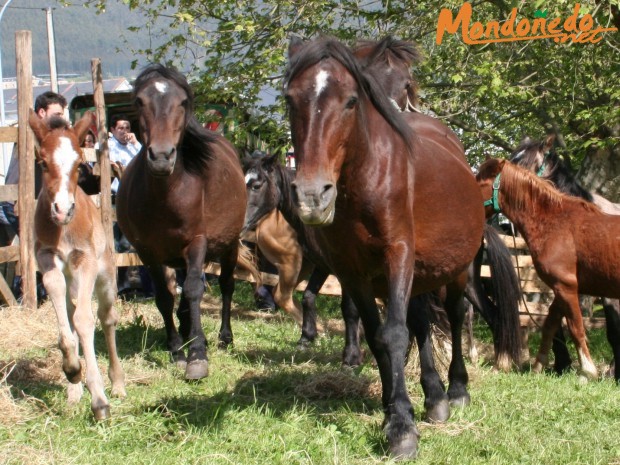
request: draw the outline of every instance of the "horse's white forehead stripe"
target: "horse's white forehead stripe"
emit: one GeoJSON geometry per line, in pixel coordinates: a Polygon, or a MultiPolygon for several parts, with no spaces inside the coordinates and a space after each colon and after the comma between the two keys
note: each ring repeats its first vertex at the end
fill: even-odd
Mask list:
{"type": "Polygon", "coordinates": [[[258,174],[257,172],[253,170],[250,170],[246,173],[245,180],[246,185],[252,181],[258,179],[258,174]]]}
{"type": "Polygon", "coordinates": [[[158,82],[160,81],[154,83],[155,87],[160,93],[166,93],[168,88],[168,84],[164,82],[158,82]]]}
{"type": "Polygon", "coordinates": [[[66,137],[60,137],[60,144],[54,154],[54,164],[58,166],[61,177],[60,187],[55,197],[55,202],[60,205],[66,206],[70,203],[69,194],[69,187],[70,175],[73,167],[79,156],[77,152],[73,148],[70,139],[66,137]]]}
{"type": "Polygon", "coordinates": [[[315,93],[318,97],[327,86],[328,78],[329,78],[329,74],[326,70],[322,70],[316,75],[315,88],[315,93]]]}

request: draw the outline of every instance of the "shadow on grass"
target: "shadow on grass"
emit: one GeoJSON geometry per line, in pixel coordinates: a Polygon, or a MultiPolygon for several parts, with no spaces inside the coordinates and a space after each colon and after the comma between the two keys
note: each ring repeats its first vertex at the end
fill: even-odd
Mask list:
{"type": "MultiPolygon", "coordinates": [[[[374,383],[369,377],[356,374],[349,369],[331,370],[320,369],[310,370],[303,366],[294,365],[285,368],[277,367],[267,373],[248,372],[237,381],[235,385],[228,390],[223,390],[213,395],[194,395],[179,397],[163,397],[158,402],[142,407],[144,412],[159,414],[165,421],[169,421],[172,427],[180,423],[205,431],[218,429],[230,415],[247,410],[262,412],[269,412],[269,416],[284,421],[290,416],[291,411],[301,411],[315,423],[324,423],[329,415],[337,416],[338,412],[356,415],[368,415],[381,410],[380,397],[373,391],[374,383]]],[[[369,442],[376,456],[383,456],[386,452],[385,438],[380,431],[381,427],[379,423],[368,428],[369,442]]]]}

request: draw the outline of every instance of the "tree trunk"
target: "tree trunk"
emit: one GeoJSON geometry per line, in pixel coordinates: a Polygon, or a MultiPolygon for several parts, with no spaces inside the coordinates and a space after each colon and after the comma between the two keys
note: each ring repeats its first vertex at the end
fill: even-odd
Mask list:
{"type": "MultiPolygon", "coordinates": [[[[597,193],[609,200],[615,203],[620,203],[620,143],[611,147],[595,148],[587,153],[577,174],[578,181],[587,189],[597,193]]],[[[607,137],[613,137],[618,138],[620,135],[620,125],[617,125],[613,128],[607,128],[607,137]]]]}

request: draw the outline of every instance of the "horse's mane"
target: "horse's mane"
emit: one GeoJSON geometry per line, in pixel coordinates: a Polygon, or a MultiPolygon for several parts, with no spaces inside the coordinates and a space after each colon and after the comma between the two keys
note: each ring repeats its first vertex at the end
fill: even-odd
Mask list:
{"type": "MultiPolygon", "coordinates": [[[[555,151],[552,149],[546,153],[544,161],[545,169],[542,177],[552,182],[559,191],[575,197],[579,197],[589,202],[593,202],[593,197],[591,193],[578,183],[573,174],[571,169],[564,160],[559,157],[555,151]]],[[[544,152],[544,142],[540,142],[526,139],[515,150],[511,156],[510,161],[533,172],[538,172],[541,166],[538,156],[538,154],[544,152]]]]}
{"type": "Polygon", "coordinates": [[[556,210],[564,204],[574,204],[579,206],[588,211],[600,211],[598,206],[581,198],[566,194],[560,191],[548,180],[538,177],[532,172],[513,163],[506,162],[501,172],[501,188],[512,201],[514,208],[519,209],[526,207],[531,207],[535,208],[537,214],[544,214],[556,210]]]}
{"type": "MultiPolygon", "coordinates": [[[[408,68],[413,63],[419,63],[422,59],[422,54],[414,43],[396,39],[391,36],[388,36],[379,41],[366,40],[358,42],[355,48],[355,54],[359,57],[359,52],[363,53],[364,49],[370,48],[373,51],[361,59],[362,66],[370,72],[379,68],[375,67],[371,67],[372,64],[385,63],[387,67],[391,67],[392,63],[402,63],[408,68]]],[[[409,98],[413,106],[417,107],[419,102],[418,93],[418,83],[414,76],[410,75],[412,84],[409,90],[409,98]]],[[[379,71],[384,73],[384,68],[379,71]]]]}
{"type": "Polygon", "coordinates": [[[408,66],[415,62],[421,61],[422,55],[416,45],[411,42],[396,39],[391,36],[388,36],[379,41],[365,40],[358,42],[355,48],[356,51],[364,48],[371,47],[373,51],[368,56],[363,59],[364,64],[383,62],[390,63],[394,61],[405,63],[408,66]]]}
{"type": "Polygon", "coordinates": [[[385,93],[382,87],[371,73],[364,72],[359,63],[349,48],[335,39],[328,37],[324,37],[307,43],[291,58],[284,79],[284,88],[288,87],[289,83],[295,76],[309,67],[325,59],[332,58],[344,66],[356,81],[362,93],[366,95],[377,110],[394,130],[402,137],[409,149],[411,149],[411,141],[412,131],[407,123],[396,110],[385,93]]]}
{"type": "Polygon", "coordinates": [[[179,86],[186,93],[188,100],[186,111],[186,123],[184,135],[178,151],[183,155],[183,163],[187,171],[200,176],[204,171],[207,162],[213,158],[213,151],[211,146],[217,139],[216,134],[204,128],[197,120],[193,112],[194,108],[194,94],[192,89],[184,75],[175,69],[166,67],[160,64],[151,64],[143,69],[136,79],[134,85],[134,98],[150,80],[159,77],[173,82],[179,86]]]}

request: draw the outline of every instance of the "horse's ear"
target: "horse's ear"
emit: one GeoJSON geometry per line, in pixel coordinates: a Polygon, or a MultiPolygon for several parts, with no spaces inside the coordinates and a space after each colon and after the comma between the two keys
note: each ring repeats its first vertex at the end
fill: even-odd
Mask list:
{"type": "Polygon", "coordinates": [[[272,170],[274,166],[278,164],[279,159],[277,154],[275,152],[274,154],[265,156],[263,164],[264,168],[268,170],[272,170]]]}
{"type": "Polygon", "coordinates": [[[556,138],[556,134],[550,134],[544,139],[543,150],[545,152],[550,152],[553,147],[555,143],[556,138]]]}
{"type": "Polygon", "coordinates": [[[295,34],[291,34],[289,42],[288,53],[288,55],[289,59],[295,55],[302,47],[304,43],[303,39],[299,36],[295,34]]]}
{"type": "Polygon", "coordinates": [[[78,139],[79,145],[83,145],[84,140],[87,133],[93,121],[93,113],[90,111],[86,111],[82,117],[74,126],[74,131],[78,139]]]}
{"type": "Polygon", "coordinates": [[[42,119],[38,117],[34,110],[30,109],[29,114],[29,124],[34,133],[35,137],[40,144],[49,131],[49,129],[45,123],[42,119]]]}

